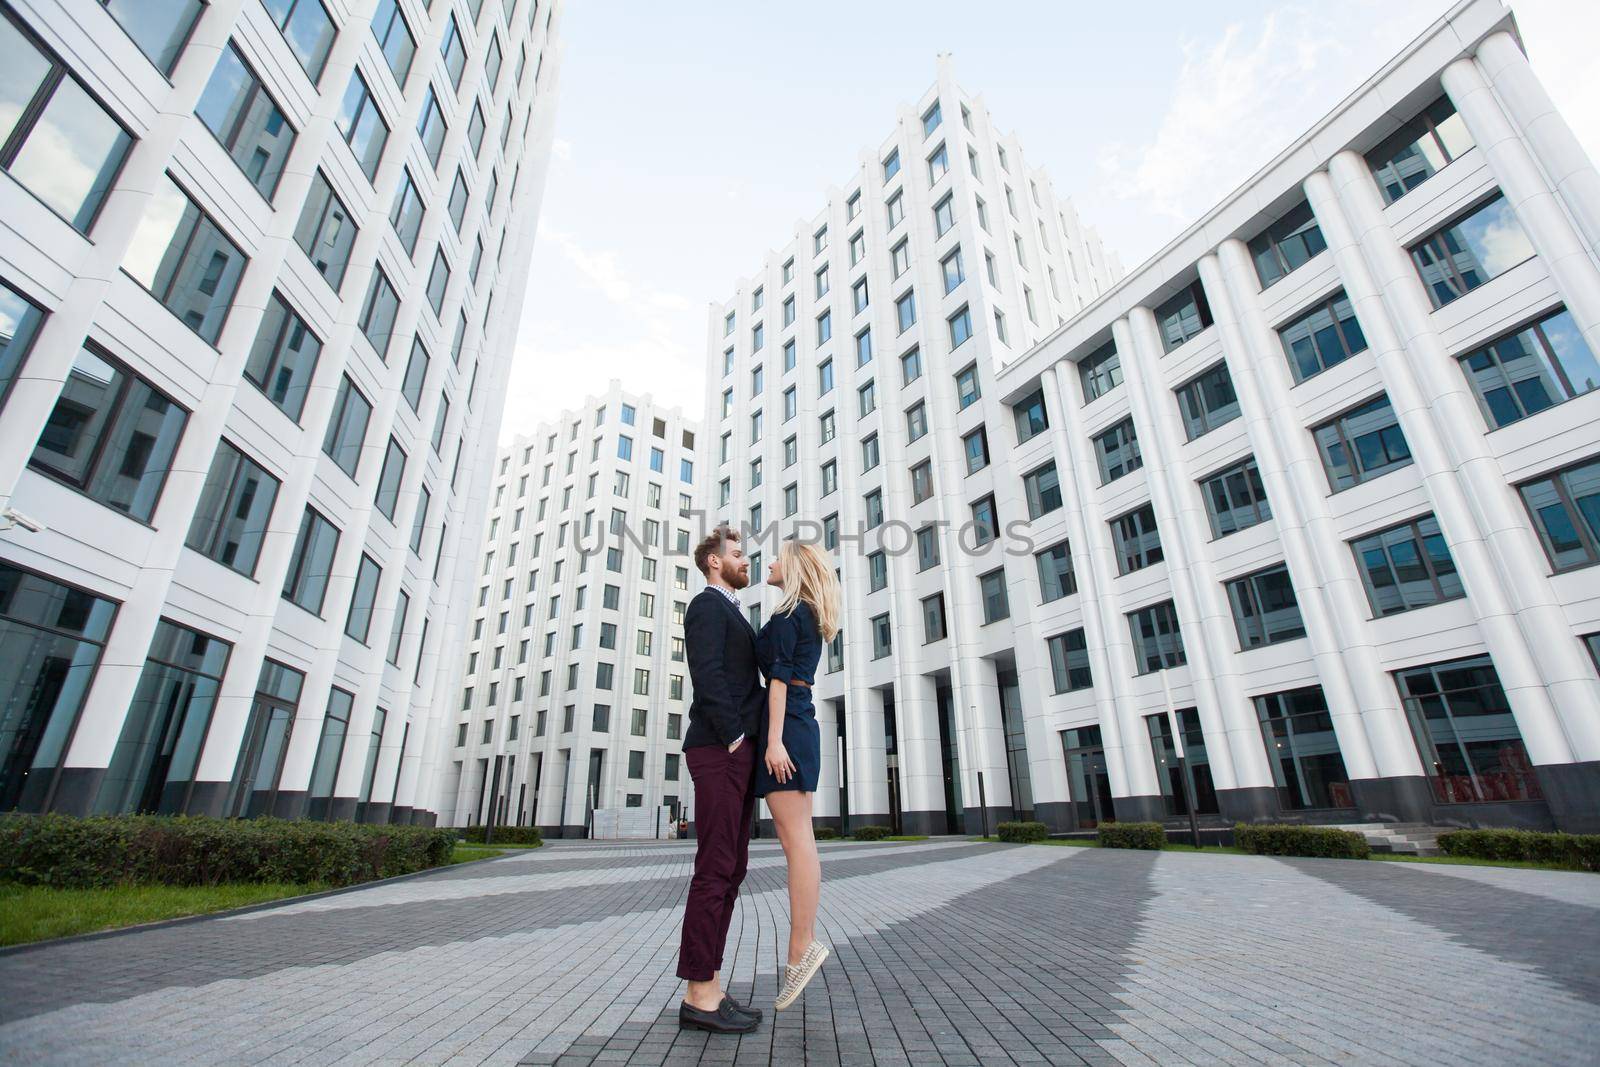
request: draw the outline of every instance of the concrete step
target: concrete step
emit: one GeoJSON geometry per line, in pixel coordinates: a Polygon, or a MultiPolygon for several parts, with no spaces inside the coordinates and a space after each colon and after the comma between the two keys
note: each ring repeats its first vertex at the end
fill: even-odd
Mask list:
{"type": "Polygon", "coordinates": [[[1440,855],[1437,836],[1450,828],[1415,824],[1360,823],[1356,824],[1341,824],[1337,828],[1362,833],[1373,851],[1382,853],[1423,856],[1440,855]]]}

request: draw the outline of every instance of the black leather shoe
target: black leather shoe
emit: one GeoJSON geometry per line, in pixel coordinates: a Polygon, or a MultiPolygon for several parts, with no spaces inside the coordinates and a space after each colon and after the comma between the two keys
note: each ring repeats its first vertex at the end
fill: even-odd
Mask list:
{"type": "Polygon", "coordinates": [[[729,994],[724,993],[724,1001],[732,1004],[737,1011],[743,1014],[753,1017],[759,1022],[763,1017],[763,1013],[760,1009],[743,1004],[729,994]]]}
{"type": "Polygon", "coordinates": [[[726,1034],[741,1034],[753,1032],[759,1025],[760,1020],[738,1010],[730,999],[725,997],[715,1012],[702,1011],[685,1002],[680,1003],[679,1021],[680,1029],[693,1029],[726,1034]]]}

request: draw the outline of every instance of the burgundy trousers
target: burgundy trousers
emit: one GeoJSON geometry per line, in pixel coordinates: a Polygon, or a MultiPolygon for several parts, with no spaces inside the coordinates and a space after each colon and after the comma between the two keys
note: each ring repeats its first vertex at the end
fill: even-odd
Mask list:
{"type": "Polygon", "coordinates": [[[683,920],[678,977],[693,981],[709,981],[722,966],[725,943],[738,891],[746,873],[755,809],[756,742],[747,737],[733,754],[720,744],[691,747],[683,752],[695,789],[696,858],[683,920]]]}

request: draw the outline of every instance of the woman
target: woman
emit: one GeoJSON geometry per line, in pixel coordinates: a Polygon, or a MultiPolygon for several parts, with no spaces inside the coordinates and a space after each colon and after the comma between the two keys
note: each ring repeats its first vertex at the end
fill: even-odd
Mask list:
{"type": "Polygon", "coordinates": [[[820,737],[811,691],[822,647],[839,632],[839,586],[834,570],[818,547],[793,540],[784,541],[768,569],[767,583],[783,592],[782,599],[757,637],[756,654],[768,681],[768,714],[763,722],[764,761],[757,767],[756,794],[766,800],[787,860],[791,921],[785,977],[775,1003],[777,1010],[791,1006],[820,967],[830,951],[813,937],[821,870],[812,829],[812,801],[820,770],[820,737]]]}

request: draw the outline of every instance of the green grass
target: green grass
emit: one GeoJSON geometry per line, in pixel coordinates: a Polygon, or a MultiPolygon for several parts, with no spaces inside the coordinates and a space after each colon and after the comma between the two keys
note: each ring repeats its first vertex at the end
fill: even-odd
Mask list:
{"type": "Polygon", "coordinates": [[[202,887],[130,886],[82,890],[0,884],[0,947],[236,908],[324,890],[330,887],[319,884],[234,884],[202,887]]]}
{"type": "Polygon", "coordinates": [[[491,858],[505,854],[508,849],[497,846],[472,845],[457,843],[449,862],[455,864],[478,860],[491,858]]]}
{"type": "Polygon", "coordinates": [[[905,842],[925,841],[929,839],[929,835],[892,835],[881,839],[886,841],[905,842]]]}

